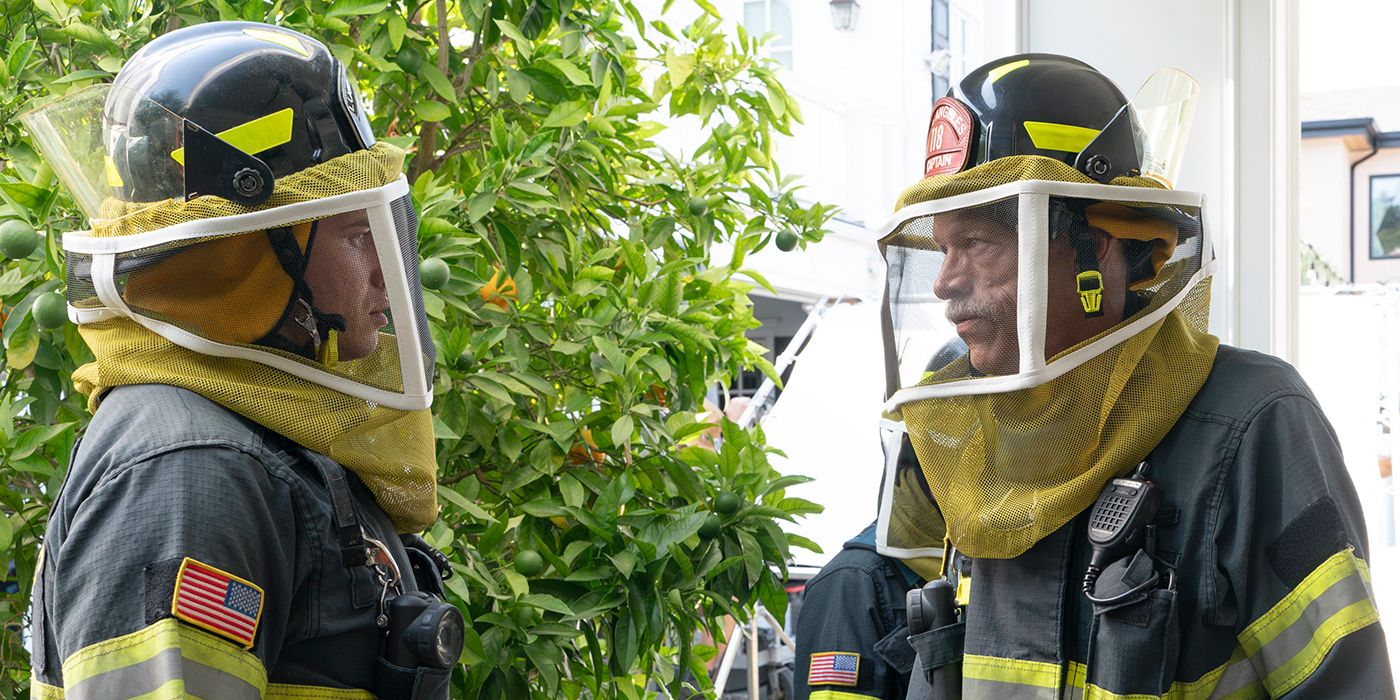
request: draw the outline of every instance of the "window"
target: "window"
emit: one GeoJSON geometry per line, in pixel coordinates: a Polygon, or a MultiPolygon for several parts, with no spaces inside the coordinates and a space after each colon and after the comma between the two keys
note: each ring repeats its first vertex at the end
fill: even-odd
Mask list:
{"type": "Polygon", "coordinates": [[[1400,174],[1370,177],[1370,259],[1390,258],[1400,258],[1400,174]]]}
{"type": "Polygon", "coordinates": [[[752,36],[761,36],[770,32],[774,35],[767,46],[771,56],[789,70],[793,70],[792,43],[792,21],[789,0],[747,0],[744,4],[744,27],[752,36]]]}
{"type": "MultiPolygon", "coordinates": [[[[949,7],[948,0],[933,0],[932,9],[931,56],[939,56],[941,52],[949,51],[949,7]]],[[[949,78],[950,70],[935,69],[932,76],[932,96],[935,101],[947,93],[951,84],[949,78]]]]}
{"type": "Polygon", "coordinates": [[[951,25],[948,46],[950,54],[949,79],[954,83],[960,82],[970,70],[974,69],[983,63],[981,56],[981,28],[979,20],[966,14],[961,9],[955,6],[951,13],[951,25]]]}

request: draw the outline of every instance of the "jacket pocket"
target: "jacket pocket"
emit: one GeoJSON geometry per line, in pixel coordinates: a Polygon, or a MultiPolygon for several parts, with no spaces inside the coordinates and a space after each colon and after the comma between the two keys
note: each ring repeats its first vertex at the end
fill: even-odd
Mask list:
{"type": "MultiPolygon", "coordinates": [[[[935,671],[943,668],[945,676],[960,679],[964,650],[966,622],[959,622],[953,624],[937,628],[909,637],[909,644],[917,654],[917,661],[912,670],[927,680],[932,680],[935,671]]],[[[961,681],[954,680],[952,685],[957,686],[961,681]]]]}
{"type": "MultiPolygon", "coordinates": [[[[1154,588],[1133,595],[1113,605],[1096,605],[1091,626],[1086,678],[1086,683],[1120,695],[1141,695],[1157,696],[1166,693],[1175,674],[1180,648],[1177,602],[1177,591],[1173,588],[1154,588]]],[[[1118,583],[1132,587],[1133,581],[1127,580],[1118,583]]],[[[1086,687],[1086,698],[1092,696],[1086,687]]]]}

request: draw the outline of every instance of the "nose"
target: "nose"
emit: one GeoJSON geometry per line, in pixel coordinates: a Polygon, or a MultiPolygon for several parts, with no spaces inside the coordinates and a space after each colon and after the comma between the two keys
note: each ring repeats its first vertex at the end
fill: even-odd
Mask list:
{"type": "Polygon", "coordinates": [[[944,256],[933,285],[933,292],[940,299],[949,300],[965,296],[967,292],[966,286],[968,280],[963,267],[963,256],[950,252],[945,252],[944,256]]]}
{"type": "Polygon", "coordinates": [[[383,289],[385,286],[385,279],[381,267],[376,258],[371,264],[372,266],[369,278],[369,282],[374,289],[383,289]]]}

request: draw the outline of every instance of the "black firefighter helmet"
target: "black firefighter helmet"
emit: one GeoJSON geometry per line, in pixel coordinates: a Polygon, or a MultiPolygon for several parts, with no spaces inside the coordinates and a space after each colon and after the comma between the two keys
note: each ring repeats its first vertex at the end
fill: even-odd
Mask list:
{"type": "Polygon", "coordinates": [[[1023,54],[997,59],[974,70],[935,103],[929,126],[925,176],[955,173],[1003,157],[1015,155],[1040,155],[1063,161],[1101,183],[1116,177],[1139,174],[1144,154],[1144,139],[1131,103],[1111,80],[1084,62],[1055,54],[1023,54]]]}
{"type": "Polygon", "coordinates": [[[375,144],[362,104],[343,66],[322,43],[298,32],[266,24],[246,22],[213,22],[180,29],[156,38],[132,56],[115,78],[104,112],[106,150],[119,198],[132,203],[213,194],[246,206],[260,204],[271,195],[275,179],[375,144]]]}

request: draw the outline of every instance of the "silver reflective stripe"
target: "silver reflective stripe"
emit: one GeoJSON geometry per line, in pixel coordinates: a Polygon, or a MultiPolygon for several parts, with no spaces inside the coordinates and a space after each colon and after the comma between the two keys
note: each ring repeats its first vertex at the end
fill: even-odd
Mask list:
{"type": "Polygon", "coordinates": [[[1252,687],[1260,688],[1262,696],[1262,683],[1254,667],[1249,658],[1240,658],[1231,661],[1223,671],[1210,696],[1212,700],[1226,697],[1241,690],[1252,687]]]}
{"type": "Polygon", "coordinates": [[[962,687],[964,700],[1058,700],[1058,694],[1057,689],[1007,682],[977,679],[972,679],[964,677],[962,687]]]}
{"type": "Polygon", "coordinates": [[[1349,606],[1369,599],[1369,592],[1359,571],[1338,580],[1307,605],[1299,617],[1252,656],[1261,664],[1261,675],[1266,676],[1283,666],[1312,645],[1315,632],[1335,615],[1349,606]]]}
{"type": "Polygon", "coordinates": [[[114,698],[130,698],[153,692],[173,680],[183,679],[186,694],[199,697],[238,700],[259,700],[260,690],[239,678],[220,670],[183,657],[180,648],[168,648],[139,663],[107,671],[85,679],[65,691],[66,700],[110,700],[114,698]]]}

